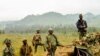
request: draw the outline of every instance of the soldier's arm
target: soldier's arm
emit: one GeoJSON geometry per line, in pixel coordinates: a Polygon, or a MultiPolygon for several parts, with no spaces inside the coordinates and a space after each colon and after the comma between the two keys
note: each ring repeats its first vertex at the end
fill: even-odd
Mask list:
{"type": "Polygon", "coordinates": [[[48,38],[49,37],[46,37],[46,41],[48,48],[51,48],[51,44],[48,38]]]}
{"type": "Polygon", "coordinates": [[[56,40],[57,46],[64,46],[60,44],[58,40],[56,35],[54,35],[54,36],[56,40]]]}
{"type": "Polygon", "coordinates": [[[32,44],[34,44],[35,38],[35,34],[33,37],[32,44]]]}
{"type": "Polygon", "coordinates": [[[20,56],[24,55],[23,54],[23,51],[21,50],[23,50],[21,46],[20,51],[20,56]]]}
{"type": "Polygon", "coordinates": [[[87,26],[87,22],[85,20],[85,28],[89,27],[87,26]]]}
{"type": "Polygon", "coordinates": [[[29,46],[30,54],[32,51],[32,50],[31,46],[29,46]]]}
{"type": "Polygon", "coordinates": [[[14,53],[14,48],[12,48],[11,51],[10,51],[12,56],[16,55],[14,53]]]}
{"type": "Polygon", "coordinates": [[[33,42],[35,39],[35,34],[33,37],[33,42]]]}
{"type": "Polygon", "coordinates": [[[3,51],[3,56],[6,56],[5,49],[3,51]]]}
{"type": "Polygon", "coordinates": [[[41,42],[42,38],[41,40],[41,34],[39,38],[41,42]]]}
{"type": "Polygon", "coordinates": [[[79,21],[76,22],[76,27],[79,28],[79,21]]]}

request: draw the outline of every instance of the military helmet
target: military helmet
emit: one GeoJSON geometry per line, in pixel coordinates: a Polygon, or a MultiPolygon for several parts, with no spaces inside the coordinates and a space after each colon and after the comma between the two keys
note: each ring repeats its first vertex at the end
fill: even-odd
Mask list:
{"type": "Polygon", "coordinates": [[[4,42],[5,44],[9,44],[7,43],[11,44],[11,40],[9,39],[5,39],[4,42]]]}
{"type": "Polygon", "coordinates": [[[51,28],[47,29],[50,31],[53,31],[53,29],[51,28]]]}
{"type": "Polygon", "coordinates": [[[21,42],[27,42],[27,40],[25,39],[21,42]]]}
{"type": "Polygon", "coordinates": [[[79,16],[82,16],[82,14],[79,14],[79,16]]]}
{"type": "Polygon", "coordinates": [[[35,30],[38,32],[41,30],[39,29],[35,30]]]}

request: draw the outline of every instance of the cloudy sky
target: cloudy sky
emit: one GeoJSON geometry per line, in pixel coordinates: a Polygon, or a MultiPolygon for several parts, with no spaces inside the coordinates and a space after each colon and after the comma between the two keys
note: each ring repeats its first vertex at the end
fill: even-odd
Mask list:
{"type": "Polygon", "coordinates": [[[65,14],[63,15],[68,14],[83,13],[84,14],[88,12],[90,12],[94,14],[100,14],[100,0],[0,0],[0,21],[16,20],[19,20],[27,15],[33,14],[36,15],[41,14],[52,11],[54,12],[58,12],[63,14],[65,14]]]}

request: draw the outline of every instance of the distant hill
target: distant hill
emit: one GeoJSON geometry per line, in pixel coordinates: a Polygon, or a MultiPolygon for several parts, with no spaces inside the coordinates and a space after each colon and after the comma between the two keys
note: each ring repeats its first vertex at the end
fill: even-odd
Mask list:
{"type": "MultiPolygon", "coordinates": [[[[9,31],[7,30],[11,31],[15,30],[19,31],[23,31],[29,29],[31,30],[32,29],[36,27],[49,26],[65,25],[68,26],[68,25],[75,26],[76,23],[79,18],[78,19],[79,14],[71,14],[63,15],[59,13],[55,12],[50,12],[40,15],[28,15],[21,20],[17,21],[12,21],[4,22],[0,22],[0,25],[4,25],[6,30],[9,31]]],[[[82,16],[84,16],[84,20],[86,20],[87,21],[89,26],[98,27],[100,27],[99,23],[100,24],[99,20],[100,22],[100,15],[93,15],[92,13],[88,13],[84,15],[82,16]]],[[[0,27],[4,27],[2,26],[0,26],[0,27]]]]}

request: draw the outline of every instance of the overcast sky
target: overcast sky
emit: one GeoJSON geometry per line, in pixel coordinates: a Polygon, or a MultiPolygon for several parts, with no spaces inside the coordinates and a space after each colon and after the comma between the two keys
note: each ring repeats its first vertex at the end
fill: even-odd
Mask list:
{"type": "Polygon", "coordinates": [[[100,0],[0,0],[0,21],[16,20],[18,20],[26,16],[27,15],[33,14],[36,15],[41,14],[52,11],[57,12],[64,14],[83,13],[84,14],[88,12],[90,12],[94,14],[100,14],[100,0]]]}

